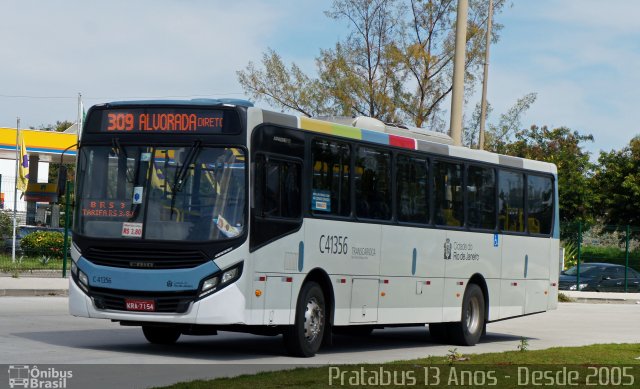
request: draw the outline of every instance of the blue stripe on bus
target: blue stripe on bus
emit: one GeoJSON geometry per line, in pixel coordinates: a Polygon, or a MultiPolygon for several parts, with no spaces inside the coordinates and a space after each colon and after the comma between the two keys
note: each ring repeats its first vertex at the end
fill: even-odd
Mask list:
{"type": "Polygon", "coordinates": [[[221,270],[211,261],[205,263],[195,268],[181,269],[156,269],[158,270],[119,268],[107,267],[93,264],[81,256],[77,264],[78,268],[87,275],[90,286],[95,287],[124,290],[141,291],[177,291],[194,290],[198,288],[201,280],[221,270]]]}
{"type": "Polygon", "coordinates": [[[385,145],[389,145],[389,135],[387,134],[363,129],[362,132],[362,140],[376,143],[385,145]]]}

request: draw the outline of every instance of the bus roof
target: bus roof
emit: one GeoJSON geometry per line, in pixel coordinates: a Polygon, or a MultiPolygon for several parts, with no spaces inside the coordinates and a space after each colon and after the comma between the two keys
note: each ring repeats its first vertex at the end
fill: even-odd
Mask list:
{"type": "Polygon", "coordinates": [[[117,101],[95,105],[98,106],[103,106],[105,105],[113,107],[121,106],[142,105],[173,105],[206,106],[229,105],[247,107],[254,107],[253,103],[247,100],[239,99],[222,99],[198,98],[197,99],[183,100],[143,100],[117,101]]]}
{"type": "Polygon", "coordinates": [[[416,136],[410,131],[402,131],[406,136],[397,135],[403,129],[398,126],[397,131],[379,131],[360,128],[333,122],[273,112],[256,108],[250,108],[249,111],[260,110],[264,122],[299,128],[303,130],[357,140],[361,140],[379,144],[426,152],[439,155],[478,161],[514,168],[531,170],[554,174],[558,174],[556,165],[550,163],[494,153],[483,150],[478,150],[444,143],[433,137],[429,140],[416,136]]]}

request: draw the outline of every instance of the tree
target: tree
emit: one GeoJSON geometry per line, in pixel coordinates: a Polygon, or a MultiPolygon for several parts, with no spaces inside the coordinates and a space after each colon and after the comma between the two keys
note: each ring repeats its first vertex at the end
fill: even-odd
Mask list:
{"type": "MultiPolygon", "coordinates": [[[[270,48],[263,56],[261,68],[250,62],[245,69],[238,72],[238,79],[244,90],[254,98],[286,111],[296,111],[308,116],[336,115],[347,116],[371,116],[387,122],[402,122],[439,129],[440,104],[451,91],[454,43],[455,0],[334,0],[331,10],[325,13],[330,18],[347,21],[350,32],[343,41],[337,42],[333,48],[321,50],[316,62],[318,78],[305,75],[295,63],[287,67],[276,52],[270,48]]],[[[470,89],[479,70],[484,50],[483,30],[487,16],[486,1],[471,0],[467,45],[467,85],[470,89]]],[[[504,4],[504,0],[498,0],[495,7],[498,12],[504,4]]],[[[494,41],[498,39],[499,24],[494,29],[494,41]]]]}
{"type": "MultiPolygon", "coordinates": [[[[455,43],[455,27],[457,7],[457,1],[410,0],[410,16],[404,31],[402,52],[398,59],[403,65],[413,88],[405,88],[400,96],[400,108],[418,128],[429,122],[431,129],[438,129],[438,116],[441,102],[452,91],[452,78],[455,43]]],[[[486,25],[488,14],[487,2],[483,0],[471,0],[469,10],[465,70],[465,90],[471,92],[484,60],[486,25]]],[[[502,25],[496,22],[492,29],[492,41],[497,43],[502,25]]],[[[498,0],[494,6],[494,13],[498,13],[504,5],[504,1],[498,0]]]]}
{"type": "Polygon", "coordinates": [[[43,124],[37,127],[38,128],[31,127],[29,128],[34,129],[46,131],[51,131],[62,132],[69,128],[70,127],[76,123],[67,120],[63,120],[65,121],[58,121],[57,120],[55,124],[46,124],[48,125],[43,124]]]}
{"type": "Polygon", "coordinates": [[[572,221],[579,218],[584,220],[593,218],[594,210],[599,196],[593,187],[592,178],[595,166],[590,161],[590,154],[584,150],[581,144],[587,141],[593,141],[593,135],[584,135],[564,127],[549,130],[546,126],[540,127],[534,125],[527,129],[517,131],[514,135],[514,141],[493,141],[491,151],[514,156],[548,162],[556,164],[558,171],[559,202],[561,213],[561,221],[572,221]]]}
{"type": "MultiPolygon", "coordinates": [[[[12,211],[7,210],[3,209],[0,209],[0,238],[4,238],[4,237],[12,235],[13,229],[13,220],[12,211]]],[[[1,250],[4,247],[0,247],[1,250]]]]}
{"type": "Polygon", "coordinates": [[[605,223],[623,225],[640,225],[640,136],[636,136],[630,141],[629,145],[619,151],[601,152],[598,160],[599,164],[594,177],[594,183],[601,196],[598,203],[599,216],[603,217],[605,223]]]}

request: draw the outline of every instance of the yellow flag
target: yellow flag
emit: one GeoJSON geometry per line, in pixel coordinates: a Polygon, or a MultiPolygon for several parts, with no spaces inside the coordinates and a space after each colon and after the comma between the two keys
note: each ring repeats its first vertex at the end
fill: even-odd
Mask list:
{"type": "Polygon", "coordinates": [[[19,168],[19,175],[16,182],[16,188],[24,193],[27,189],[29,178],[29,162],[28,158],[27,151],[22,134],[19,134],[20,153],[19,168]]]}

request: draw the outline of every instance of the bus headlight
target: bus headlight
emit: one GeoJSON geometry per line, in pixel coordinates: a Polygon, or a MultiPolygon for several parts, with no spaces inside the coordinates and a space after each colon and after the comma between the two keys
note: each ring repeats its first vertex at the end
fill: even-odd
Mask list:
{"type": "Polygon", "coordinates": [[[77,277],[78,275],[78,269],[76,264],[75,261],[72,260],[71,263],[71,271],[72,275],[77,277]]]}
{"type": "Polygon", "coordinates": [[[237,278],[239,271],[238,267],[231,269],[223,273],[221,283],[224,284],[228,283],[233,280],[237,278]]]}
{"type": "Polygon", "coordinates": [[[88,278],[84,272],[80,271],[79,272],[78,277],[81,284],[85,285],[83,286],[88,286],[88,278]]]}
{"type": "Polygon", "coordinates": [[[202,284],[200,292],[199,297],[205,296],[223,288],[236,281],[241,276],[243,263],[241,261],[240,263],[231,268],[224,271],[221,276],[219,273],[211,277],[204,280],[202,284]]]}
{"type": "Polygon", "coordinates": [[[214,288],[218,285],[218,276],[217,276],[207,279],[203,282],[202,290],[202,294],[201,295],[210,290],[214,288]]]}

